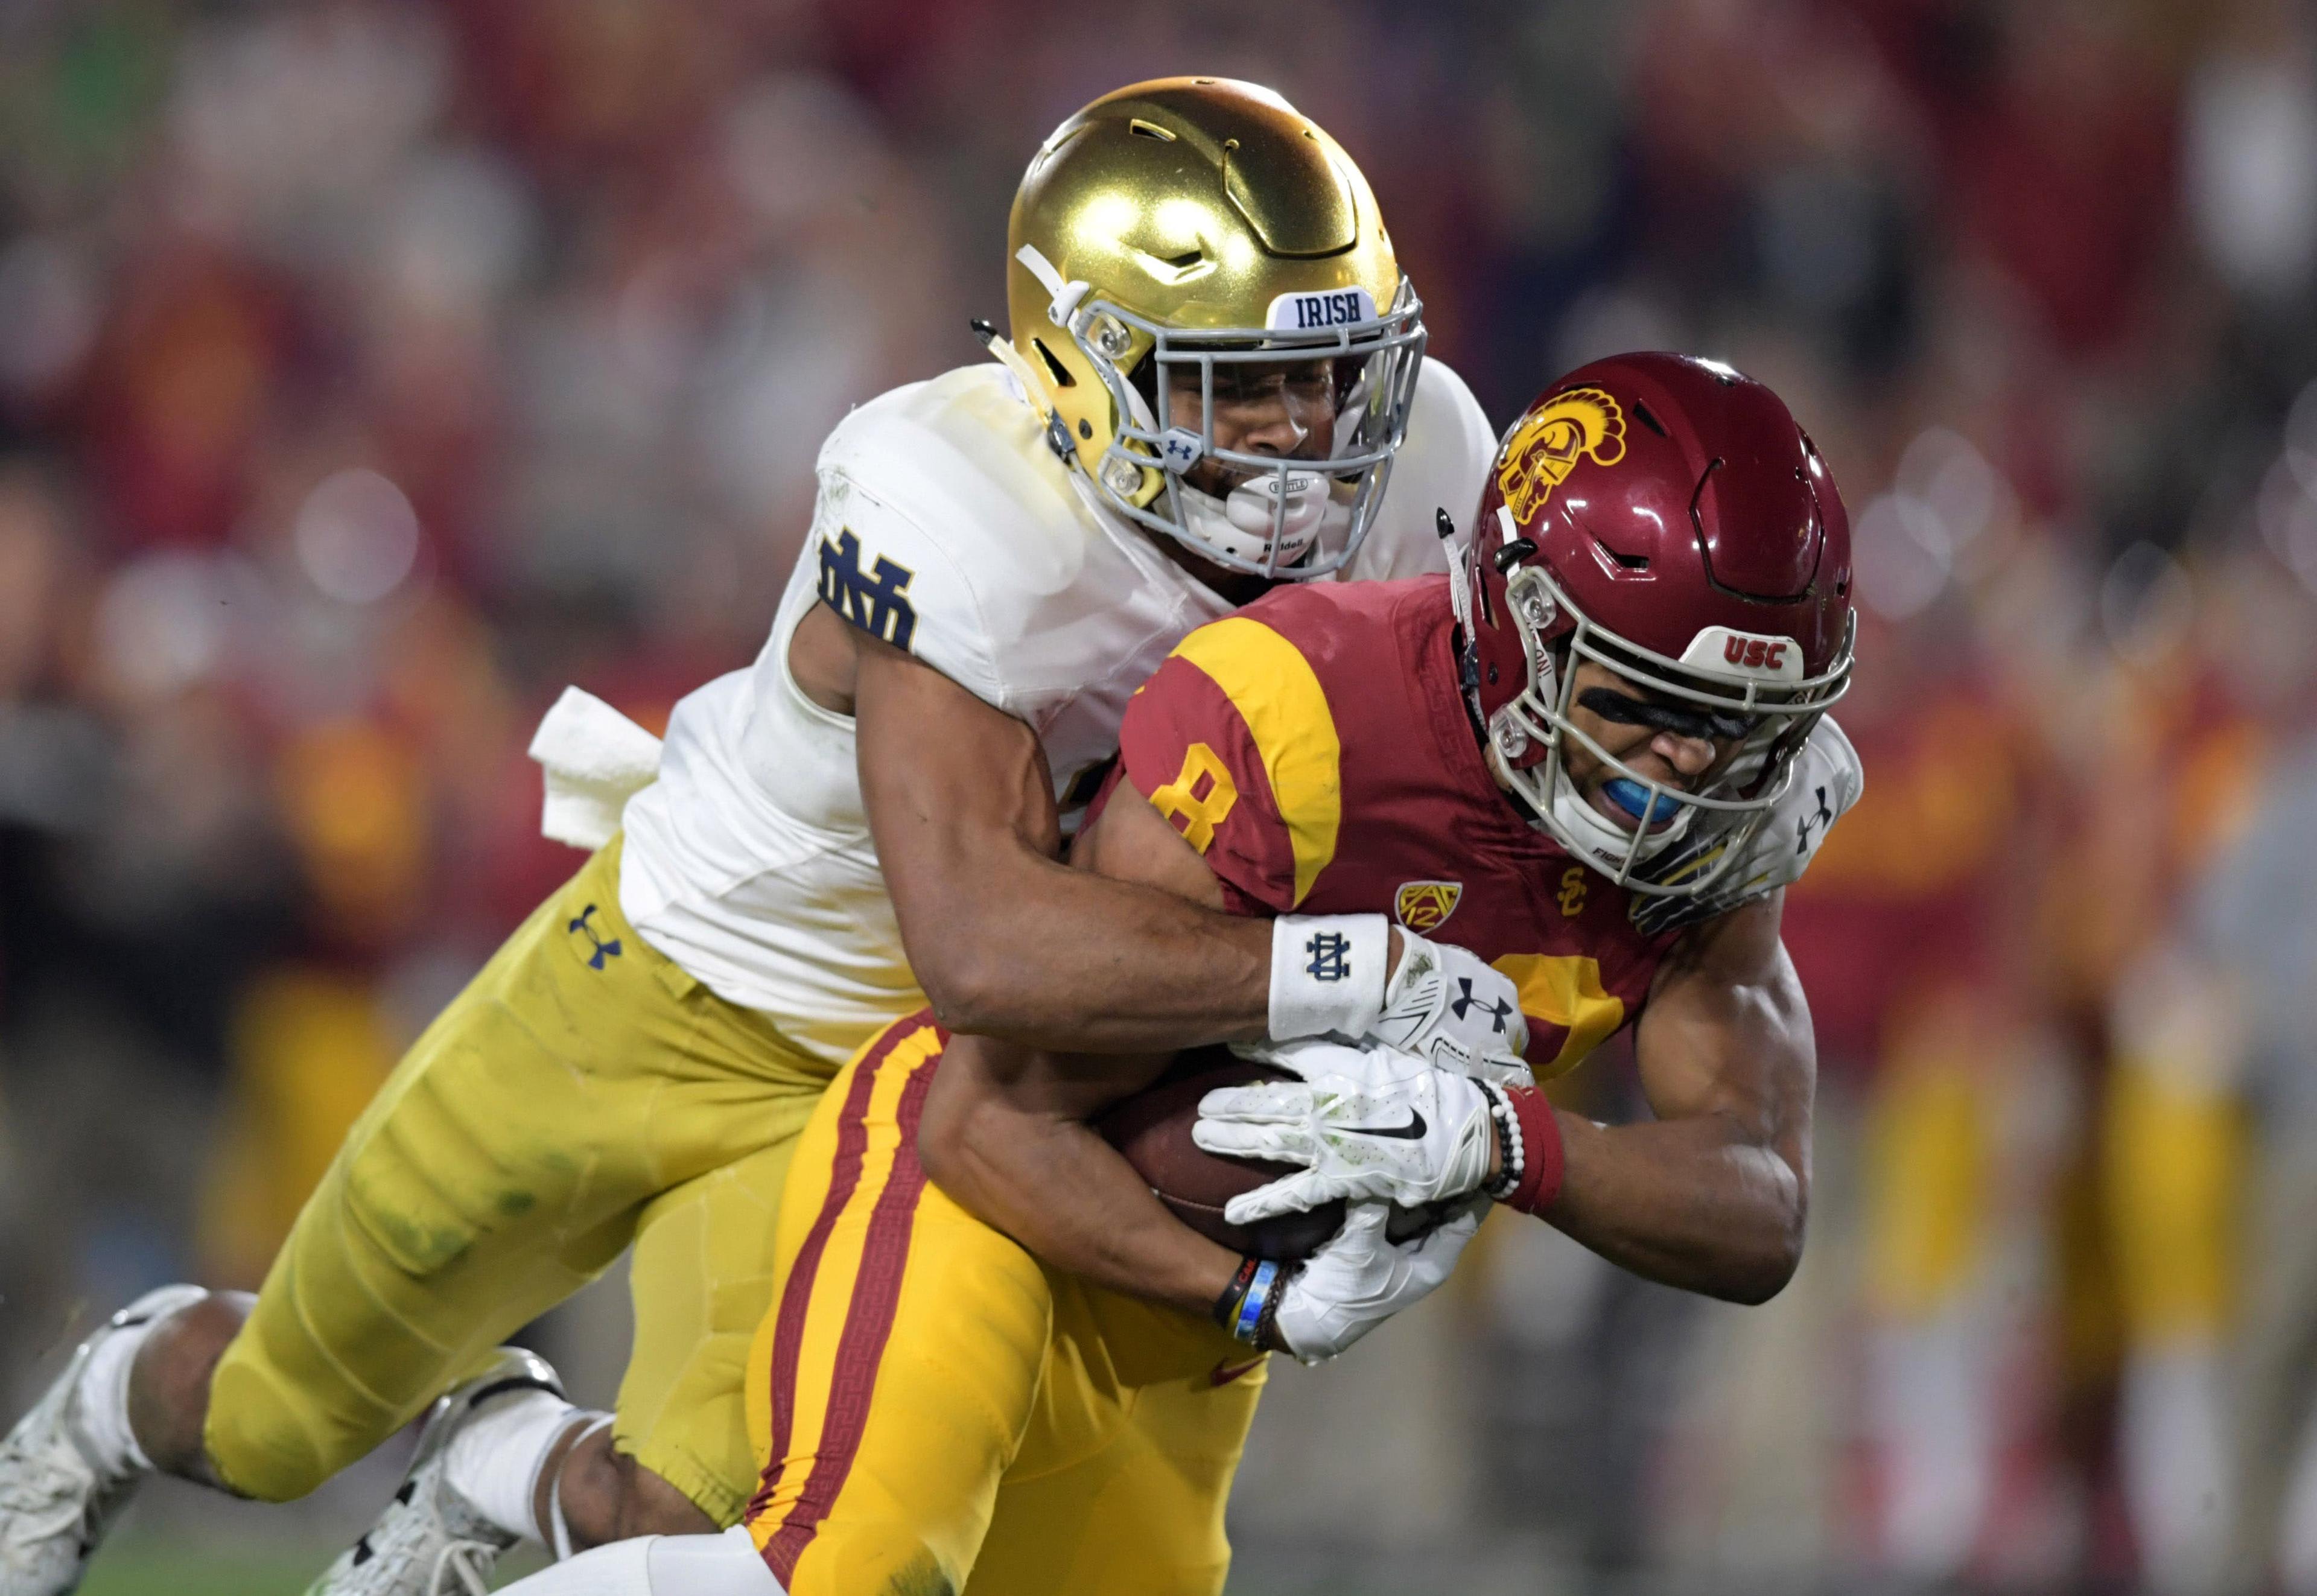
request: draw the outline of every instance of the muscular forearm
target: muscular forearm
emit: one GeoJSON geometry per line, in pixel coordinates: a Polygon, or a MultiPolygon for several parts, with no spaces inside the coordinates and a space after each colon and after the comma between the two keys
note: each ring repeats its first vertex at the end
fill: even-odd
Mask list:
{"type": "MultiPolygon", "coordinates": [[[[860,665],[854,701],[863,802],[913,971],[942,1021],[953,1031],[995,1036],[1034,1048],[1099,1053],[1167,1052],[1263,1037],[1270,1027],[1273,930],[1268,921],[1224,914],[1225,891],[1194,849],[1128,785],[1080,835],[1074,870],[1060,863],[1063,842],[1049,767],[1036,733],[905,654],[839,626],[837,636],[860,665]],[[1113,862],[1087,864],[1087,839],[1112,833],[1113,862]]],[[[1400,942],[1395,933],[1381,972],[1364,966],[1342,989],[1357,1000],[1380,999],[1400,942]]]]}
{"type": "Polygon", "coordinates": [[[1193,1314],[1204,1314],[1230,1282],[1241,1260],[1235,1254],[1194,1232],[1169,1215],[1124,1161],[1085,1125],[1053,1115],[1024,1111],[997,1098],[981,1098],[937,1119],[930,1113],[919,1146],[930,1177],[960,1206],[1013,1237],[1042,1261],[1105,1287],[1193,1314]]]}
{"type": "Polygon", "coordinates": [[[1272,938],[1271,924],[1199,907],[1168,892],[1078,870],[1016,850],[1013,860],[993,859],[986,850],[979,859],[959,862],[981,878],[970,889],[921,894],[916,922],[904,925],[910,948],[939,950],[915,960],[921,981],[943,1023],[954,1030],[1001,1037],[1028,1045],[1099,1052],[1168,1052],[1212,1043],[1257,1039],[1266,1029],[1272,938]]]}
{"type": "Polygon", "coordinates": [[[1781,1290],[1799,1264],[1807,1205],[1804,1184],[1785,1156],[1744,1134],[1735,1124],[1714,1115],[1609,1128],[1560,1110],[1565,1161],[1561,1195],[1546,1216],[1558,1227],[1615,1264],[1660,1283],[1737,1302],[1763,1303],[1781,1290]]]}

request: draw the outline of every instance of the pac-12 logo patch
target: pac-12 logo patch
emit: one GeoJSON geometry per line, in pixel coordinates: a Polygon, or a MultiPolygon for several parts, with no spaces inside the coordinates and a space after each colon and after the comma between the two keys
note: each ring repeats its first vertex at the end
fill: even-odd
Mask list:
{"type": "Polygon", "coordinates": [[[1418,934],[1426,934],[1438,928],[1452,915],[1461,900],[1462,883],[1444,881],[1420,881],[1405,883],[1398,889],[1394,902],[1395,916],[1404,928],[1418,934]]]}
{"type": "Polygon", "coordinates": [[[1617,464],[1625,452],[1625,421],[1617,401],[1607,391],[1589,386],[1558,392],[1526,414],[1507,437],[1498,457],[1498,480],[1503,501],[1516,520],[1525,524],[1585,456],[1606,467],[1617,464]]]}
{"type": "Polygon", "coordinates": [[[819,596],[844,620],[899,650],[908,650],[913,637],[916,616],[906,593],[915,573],[880,555],[868,573],[862,570],[860,539],[848,529],[840,529],[834,542],[824,534],[819,545],[819,596]]]}

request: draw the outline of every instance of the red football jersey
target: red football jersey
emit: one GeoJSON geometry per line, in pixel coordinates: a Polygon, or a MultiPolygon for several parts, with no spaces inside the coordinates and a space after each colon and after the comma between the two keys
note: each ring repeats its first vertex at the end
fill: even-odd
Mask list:
{"type": "Polygon", "coordinates": [[[1515,980],[1531,1030],[1529,1059],[1541,1080],[1565,1071],[1642,1011],[1657,966],[1679,931],[1645,936],[1630,922],[1631,895],[1578,862],[1524,819],[1491,776],[1457,689],[1447,578],[1280,587],[1238,614],[1191,632],[1128,704],[1121,730],[1122,775],[1175,825],[1223,882],[1234,908],[1251,914],[1386,912],[1410,931],[1466,946],[1515,980]]]}

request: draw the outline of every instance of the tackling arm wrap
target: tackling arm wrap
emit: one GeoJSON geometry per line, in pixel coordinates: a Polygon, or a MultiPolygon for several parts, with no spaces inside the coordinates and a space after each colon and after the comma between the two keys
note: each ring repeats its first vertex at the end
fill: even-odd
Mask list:
{"type": "Polygon", "coordinates": [[[1525,1081],[1526,1026],[1513,982],[1468,952],[1401,931],[1399,963],[1391,964],[1392,925],[1382,913],[1304,915],[1296,913],[1324,878],[1342,821],[1340,750],[1322,677],[1286,637],[1244,614],[1193,632],[1129,704],[1121,728],[1121,774],[1201,856],[1237,906],[1275,916],[1268,995],[1268,1036],[1280,1044],[1324,1035],[1374,1038],[1481,1078],[1525,1081]]]}

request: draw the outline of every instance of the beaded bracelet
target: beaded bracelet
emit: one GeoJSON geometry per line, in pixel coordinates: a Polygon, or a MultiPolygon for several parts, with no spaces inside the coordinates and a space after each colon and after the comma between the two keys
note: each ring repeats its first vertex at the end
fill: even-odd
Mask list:
{"type": "Polygon", "coordinates": [[[1530,1087],[1503,1092],[1518,1132],[1521,1168],[1519,1179],[1503,1201],[1509,1207],[1527,1214],[1543,1214],[1552,1208],[1560,1195],[1565,1169],[1565,1147],[1555,1110],[1541,1090],[1530,1087]]]}
{"type": "Polygon", "coordinates": [[[1276,1331],[1275,1321],[1292,1271],[1283,1267],[1265,1292],[1253,1332],[1248,1339],[1252,1345],[1265,1351],[1286,1349],[1276,1331]]]}
{"type": "Polygon", "coordinates": [[[1525,1170],[1525,1149],[1518,1118],[1504,1091],[1494,1084],[1483,1082],[1480,1085],[1498,1132],[1501,1156],[1500,1172],[1483,1188],[1485,1195],[1496,1201],[1505,1201],[1518,1188],[1525,1170]]]}

